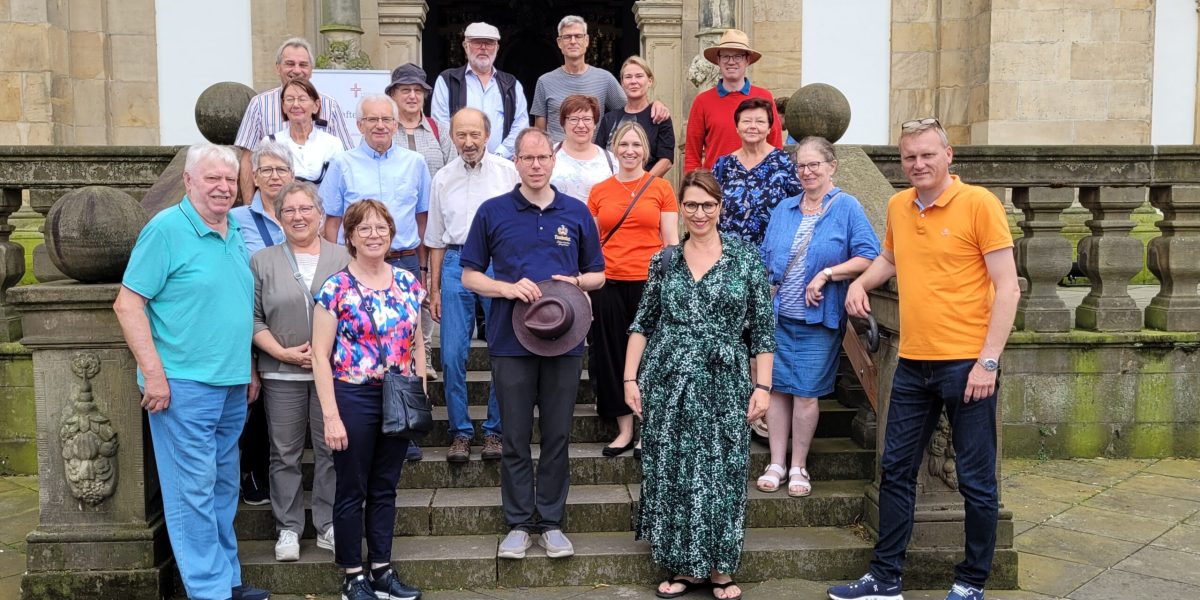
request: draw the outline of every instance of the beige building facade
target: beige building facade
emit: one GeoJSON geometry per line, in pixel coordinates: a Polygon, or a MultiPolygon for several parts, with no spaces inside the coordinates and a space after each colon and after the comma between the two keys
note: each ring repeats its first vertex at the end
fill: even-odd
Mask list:
{"type": "MultiPolygon", "coordinates": [[[[843,44],[806,47],[804,34],[816,0],[613,0],[559,3],[564,14],[585,3],[594,15],[610,11],[617,23],[632,16],[638,47],[656,69],[656,96],[669,105],[682,127],[695,87],[690,66],[702,47],[714,43],[721,26],[736,26],[748,32],[765,57],[749,73],[755,83],[787,97],[805,82],[805,54],[821,57],[822,65],[859,52],[879,65],[888,82],[869,98],[852,98],[852,110],[882,110],[886,123],[874,135],[875,143],[894,143],[900,122],[918,116],[938,115],[957,144],[1150,144],[1160,130],[1170,143],[1197,143],[1196,0],[859,0],[840,2],[847,16],[882,22],[891,39],[861,39],[848,29],[843,44]]],[[[168,17],[197,9],[197,4],[162,0],[0,0],[0,144],[159,145],[161,119],[191,119],[190,106],[162,106],[160,52],[186,52],[187,44],[158,32],[168,17]]],[[[222,48],[232,48],[244,82],[259,90],[278,85],[273,66],[276,47],[286,37],[302,35],[322,47],[323,0],[223,0],[213,3],[230,9],[223,19],[248,20],[248,32],[227,44],[214,32],[222,48]]],[[[358,0],[362,47],[377,68],[390,68],[409,60],[433,68],[426,56],[431,41],[452,35],[429,19],[479,2],[447,0],[358,0]]],[[[502,41],[502,55],[515,42],[502,41]]],[[[552,25],[544,34],[552,44],[552,25]]]]}

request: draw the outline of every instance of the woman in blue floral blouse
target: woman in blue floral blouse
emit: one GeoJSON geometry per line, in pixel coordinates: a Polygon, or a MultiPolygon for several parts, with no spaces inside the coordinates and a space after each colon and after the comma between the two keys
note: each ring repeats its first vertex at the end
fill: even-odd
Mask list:
{"type": "Polygon", "coordinates": [[[343,217],[344,234],[351,260],[348,266],[329,277],[316,295],[312,341],[313,373],[323,416],[326,442],[332,452],[336,479],[333,515],[335,564],[345,571],[341,597],[348,600],[373,600],[377,597],[418,598],[420,591],[401,582],[390,565],[395,523],[395,494],[410,440],[382,435],[382,380],[389,369],[395,367],[405,374],[425,377],[425,359],[420,326],[420,306],[427,292],[410,272],[390,265],[384,260],[396,231],[394,220],[380,201],[368,199],[353,203],[343,217]],[[362,541],[365,536],[370,572],[363,571],[362,541]]]}
{"type": "Polygon", "coordinates": [[[762,244],[768,222],[775,207],[785,198],[798,195],[802,189],[793,163],[787,153],[770,145],[766,140],[775,119],[769,101],[761,98],[750,98],[740,104],[734,114],[735,124],[743,146],[731,154],[720,157],[714,165],[713,174],[721,185],[724,199],[720,221],[721,232],[736,236],[756,247],[762,244]]]}

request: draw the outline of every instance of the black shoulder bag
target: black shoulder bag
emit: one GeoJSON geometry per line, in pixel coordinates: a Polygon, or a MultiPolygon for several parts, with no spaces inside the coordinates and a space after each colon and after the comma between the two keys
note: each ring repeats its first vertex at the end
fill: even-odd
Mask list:
{"type": "MultiPolygon", "coordinates": [[[[398,367],[388,367],[382,386],[382,420],[381,431],[384,435],[405,438],[411,440],[420,440],[433,429],[431,405],[423,387],[422,378],[403,374],[398,367]]],[[[373,316],[374,307],[368,302],[364,302],[362,308],[368,315],[371,327],[377,338],[378,350],[382,360],[387,361],[387,352],[373,316]]],[[[345,270],[362,294],[362,288],[347,267],[345,270]]]]}

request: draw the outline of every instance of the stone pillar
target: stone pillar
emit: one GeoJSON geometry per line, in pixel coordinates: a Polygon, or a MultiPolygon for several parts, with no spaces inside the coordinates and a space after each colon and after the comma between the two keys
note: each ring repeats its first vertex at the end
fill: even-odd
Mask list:
{"type": "Polygon", "coordinates": [[[1142,329],[1142,314],[1128,292],[1128,285],[1131,278],[1141,270],[1143,262],[1141,242],[1129,236],[1136,223],[1130,218],[1132,211],[1144,203],[1139,195],[1102,192],[1100,187],[1081,187],[1079,191],[1079,203],[1091,212],[1092,218],[1084,223],[1092,233],[1078,242],[1078,262],[1091,284],[1091,289],[1076,311],[1076,327],[1097,331],[1135,331],[1142,329]]]}
{"type": "Polygon", "coordinates": [[[319,30],[327,41],[327,50],[316,59],[316,67],[326,69],[371,69],[370,58],[362,51],[361,42],[363,31],[361,24],[360,8],[358,0],[323,0],[322,24],[319,30]]]}
{"type": "Polygon", "coordinates": [[[1071,190],[1031,189],[1027,187],[1012,188],[1012,204],[1024,213],[1024,219],[1017,222],[1023,234],[1015,243],[1017,272],[1028,282],[1028,291],[1022,294],[1018,304],[1015,326],[1019,329],[1043,332],[1059,332],[1070,331],[1072,327],[1072,314],[1056,291],[1059,281],[1070,272],[1071,262],[1070,242],[1060,235],[1064,224],[1061,219],[1062,211],[1073,203],[1071,190]]]}
{"type": "Polygon", "coordinates": [[[18,342],[22,333],[19,316],[16,311],[6,300],[6,292],[23,278],[26,270],[23,247],[9,240],[15,227],[9,223],[9,217],[22,206],[22,191],[18,188],[2,188],[0,192],[0,343],[18,342]]]}
{"type": "Polygon", "coordinates": [[[688,70],[688,78],[699,91],[713,86],[720,75],[716,66],[708,62],[703,56],[703,50],[714,45],[725,30],[737,27],[734,0],[700,0],[699,9],[699,29],[696,35],[698,42],[698,54],[692,58],[688,70]]]}
{"type": "Polygon", "coordinates": [[[22,580],[23,599],[56,599],[160,598],[172,596],[171,558],[146,423],[135,378],[135,362],[126,345],[112,308],[119,284],[84,285],[72,281],[18,287],[9,292],[10,301],[23,313],[24,345],[32,350],[36,401],[40,514],[38,528],[27,536],[27,571],[22,580]]]}
{"type": "Polygon", "coordinates": [[[1150,188],[1150,204],[1162,211],[1164,218],[1157,223],[1162,235],[1149,241],[1147,261],[1149,270],[1160,280],[1160,290],[1145,310],[1145,321],[1148,328],[1166,331],[1200,331],[1200,297],[1197,293],[1197,287],[1200,282],[1200,188],[1167,187],[1163,186],[1150,188]]]}
{"type": "MultiPolygon", "coordinates": [[[[636,22],[641,33],[641,56],[647,60],[655,75],[655,84],[652,92],[654,98],[664,103],[670,110],[676,121],[683,122],[682,84],[683,80],[682,37],[682,27],[683,5],[682,0],[637,0],[633,9],[636,22]]],[[[677,166],[680,162],[678,155],[673,161],[677,166]]],[[[684,137],[681,129],[679,138],[684,137]]]]}
{"type": "Polygon", "coordinates": [[[382,67],[390,69],[409,62],[419,65],[423,65],[422,54],[422,36],[428,10],[428,6],[425,0],[378,0],[379,20],[379,32],[383,48],[382,67]]]}

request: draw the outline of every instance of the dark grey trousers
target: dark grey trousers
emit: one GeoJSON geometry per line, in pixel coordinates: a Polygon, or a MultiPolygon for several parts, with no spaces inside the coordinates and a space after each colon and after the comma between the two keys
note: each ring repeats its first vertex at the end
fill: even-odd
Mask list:
{"type": "Polygon", "coordinates": [[[582,364],[582,356],[544,357],[491,357],[492,377],[504,426],[502,432],[501,489],[504,514],[508,527],[533,533],[562,528],[569,485],[569,464],[568,447],[582,364]],[[534,406],[538,408],[541,437],[535,489],[531,444],[534,406]]]}

